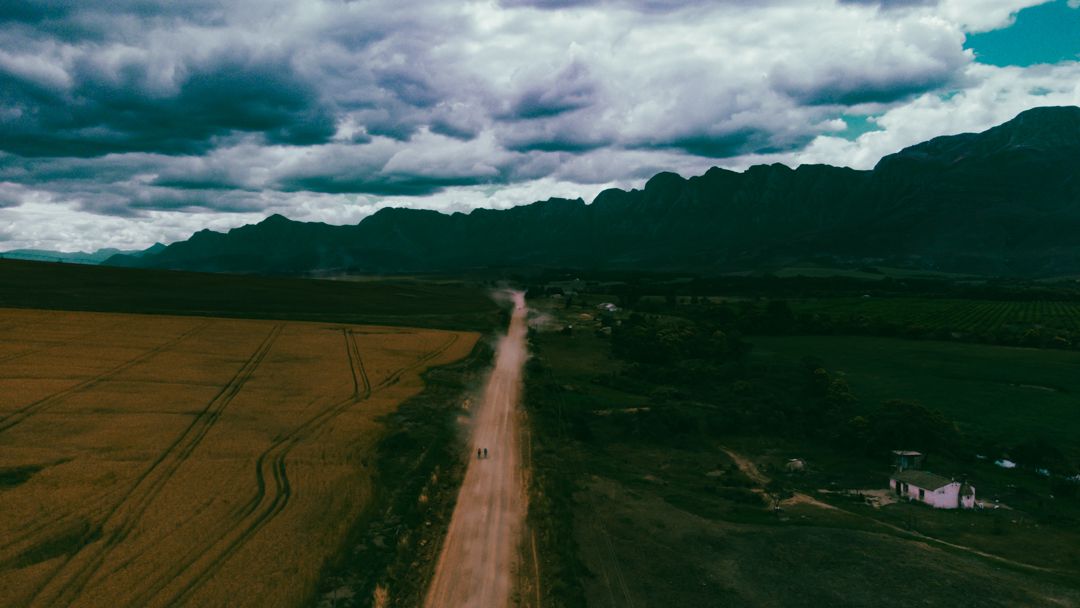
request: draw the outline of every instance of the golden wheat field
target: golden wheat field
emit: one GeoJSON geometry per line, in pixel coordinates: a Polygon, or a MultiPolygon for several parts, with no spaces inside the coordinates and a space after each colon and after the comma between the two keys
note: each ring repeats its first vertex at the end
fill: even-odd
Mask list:
{"type": "Polygon", "coordinates": [[[479,336],[462,332],[333,324],[0,309],[0,606],[64,607],[69,606],[295,606],[311,596],[323,563],[339,546],[347,527],[371,496],[373,448],[380,436],[380,418],[422,388],[421,371],[465,357],[479,336]]]}

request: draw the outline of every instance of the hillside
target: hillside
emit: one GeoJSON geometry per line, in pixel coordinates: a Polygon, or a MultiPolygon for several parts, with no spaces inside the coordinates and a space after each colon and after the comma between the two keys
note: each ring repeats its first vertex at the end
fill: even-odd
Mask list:
{"type": "Polygon", "coordinates": [[[844,265],[876,264],[982,274],[1045,276],[1080,272],[1080,143],[1080,107],[1047,107],[1026,111],[1009,122],[981,133],[939,137],[883,158],[871,172],[811,164],[792,169],[783,165],[755,166],[741,173],[715,168],[689,180],[670,172],[656,175],[640,190],[606,190],[593,201],[553,199],[500,211],[477,209],[468,214],[388,208],[350,227],[296,222],[277,216],[221,234],[205,230],[144,257],[114,256],[106,262],[111,265],[214,271],[293,274],[324,271],[395,273],[460,270],[485,267],[537,266],[594,269],[680,270],[711,273],[777,266],[806,261],[844,265]]]}

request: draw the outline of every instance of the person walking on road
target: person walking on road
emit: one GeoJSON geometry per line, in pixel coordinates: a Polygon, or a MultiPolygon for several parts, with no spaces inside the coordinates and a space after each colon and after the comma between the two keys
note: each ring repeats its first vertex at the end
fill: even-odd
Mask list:
{"type": "Polygon", "coordinates": [[[477,455],[478,459],[481,459],[482,457],[482,450],[483,449],[479,448],[477,450],[477,455]]]}
{"type": "Polygon", "coordinates": [[[483,448],[483,457],[486,459],[488,456],[488,452],[487,448],[483,448]]]}

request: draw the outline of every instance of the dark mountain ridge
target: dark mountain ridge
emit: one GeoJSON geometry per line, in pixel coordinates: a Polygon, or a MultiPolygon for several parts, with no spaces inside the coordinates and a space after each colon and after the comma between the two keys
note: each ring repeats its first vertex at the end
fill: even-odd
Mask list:
{"type": "Polygon", "coordinates": [[[844,264],[882,264],[970,273],[1041,276],[1080,272],[1080,107],[1051,107],[1028,110],[1009,122],[980,133],[939,137],[883,158],[871,172],[813,164],[793,169],[780,164],[755,166],[741,173],[715,168],[689,180],[671,172],[655,175],[639,190],[601,192],[593,201],[552,199],[499,211],[478,208],[469,214],[386,208],[352,226],[294,222],[278,215],[224,234],[206,231],[142,257],[114,256],[108,264],[195,270],[292,274],[325,271],[390,273],[458,271],[473,268],[527,266],[597,269],[676,270],[709,273],[777,266],[810,260],[844,264]]]}

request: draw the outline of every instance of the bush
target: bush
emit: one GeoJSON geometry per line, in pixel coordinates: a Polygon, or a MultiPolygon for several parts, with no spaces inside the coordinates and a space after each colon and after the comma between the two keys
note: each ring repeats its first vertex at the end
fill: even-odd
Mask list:
{"type": "Polygon", "coordinates": [[[914,449],[926,452],[933,451],[955,452],[960,436],[957,426],[939,411],[930,409],[916,402],[900,400],[891,400],[884,403],[881,409],[868,417],[865,430],[868,443],[864,445],[871,453],[886,453],[890,450],[899,448],[914,449]]]}

